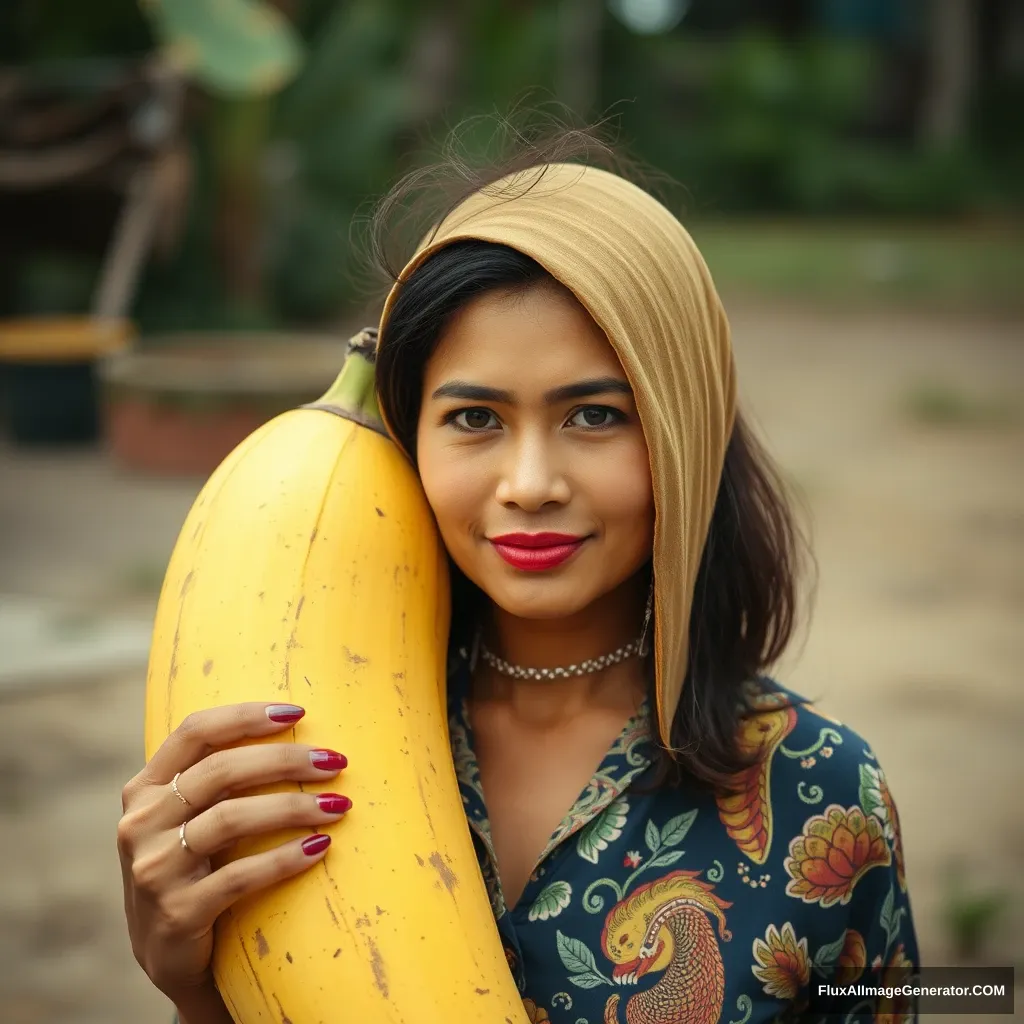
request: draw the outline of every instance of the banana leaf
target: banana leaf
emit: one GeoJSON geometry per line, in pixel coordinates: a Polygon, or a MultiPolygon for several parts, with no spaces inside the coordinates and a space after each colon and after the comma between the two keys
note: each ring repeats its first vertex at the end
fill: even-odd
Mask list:
{"type": "Polygon", "coordinates": [[[175,65],[210,91],[228,97],[269,95],[281,89],[296,76],[304,57],[301,39],[287,20],[275,9],[259,0],[139,0],[141,9],[148,18],[164,52],[175,65]]]}

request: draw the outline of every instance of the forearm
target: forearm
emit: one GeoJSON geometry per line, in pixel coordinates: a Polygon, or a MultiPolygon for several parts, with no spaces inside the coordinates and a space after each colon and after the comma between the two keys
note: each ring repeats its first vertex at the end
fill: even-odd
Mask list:
{"type": "Polygon", "coordinates": [[[233,1021],[215,987],[211,984],[186,994],[175,997],[174,1002],[177,1012],[177,1024],[233,1024],[233,1021]]]}

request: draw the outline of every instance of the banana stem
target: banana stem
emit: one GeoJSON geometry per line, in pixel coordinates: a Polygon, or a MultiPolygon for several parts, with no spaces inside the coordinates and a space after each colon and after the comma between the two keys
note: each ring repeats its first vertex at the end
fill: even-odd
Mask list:
{"type": "Polygon", "coordinates": [[[329,389],[318,401],[301,406],[307,409],[319,409],[351,420],[387,436],[376,398],[374,373],[376,330],[365,329],[350,341],[347,354],[342,369],[329,389]]]}
{"type": "Polygon", "coordinates": [[[364,350],[354,347],[350,347],[342,369],[333,384],[320,401],[336,405],[341,409],[356,411],[379,418],[379,414],[374,389],[374,366],[364,350]]]}

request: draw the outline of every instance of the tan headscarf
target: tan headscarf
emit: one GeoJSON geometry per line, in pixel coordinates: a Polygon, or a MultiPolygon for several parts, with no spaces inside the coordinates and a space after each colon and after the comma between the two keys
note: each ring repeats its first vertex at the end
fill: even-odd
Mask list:
{"type": "Polygon", "coordinates": [[[535,260],[575,295],[608,337],[631,384],[649,451],[656,509],[653,558],[655,581],[654,644],[658,727],[662,742],[668,746],[671,722],[679,703],[687,668],[689,623],[695,584],[735,416],[736,386],[728,323],[706,265],[689,234],[665,207],[637,186],[607,171],[575,164],[550,164],[507,178],[465,200],[421,243],[386,300],[380,322],[380,345],[387,345],[387,321],[402,281],[431,254],[454,241],[473,239],[508,245],[535,260]]]}

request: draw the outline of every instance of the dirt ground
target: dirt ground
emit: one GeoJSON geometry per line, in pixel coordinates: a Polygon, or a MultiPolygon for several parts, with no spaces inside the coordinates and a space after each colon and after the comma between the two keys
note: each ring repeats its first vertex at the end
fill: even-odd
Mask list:
{"type": "MultiPolygon", "coordinates": [[[[1024,696],[1020,673],[1024,644],[1024,341],[1019,324],[957,319],[733,307],[732,318],[743,401],[808,505],[820,572],[813,618],[775,675],[866,735],[887,771],[902,818],[911,895],[925,963],[953,963],[948,872],[959,862],[970,888],[997,897],[1005,913],[988,931],[980,962],[1024,965],[1024,821],[1019,810],[1024,781],[1024,696]]],[[[0,699],[0,1015],[7,1024],[146,1024],[167,1021],[170,1007],[150,986],[133,960],[124,931],[114,837],[122,785],[141,765],[141,673],[0,699]]],[[[29,455],[0,446],[0,591],[61,595],[92,606],[130,604],[124,589],[166,559],[199,482],[142,479],[121,473],[102,452],[29,455]]],[[[133,600],[143,614],[152,615],[152,596],[133,600]]]]}

